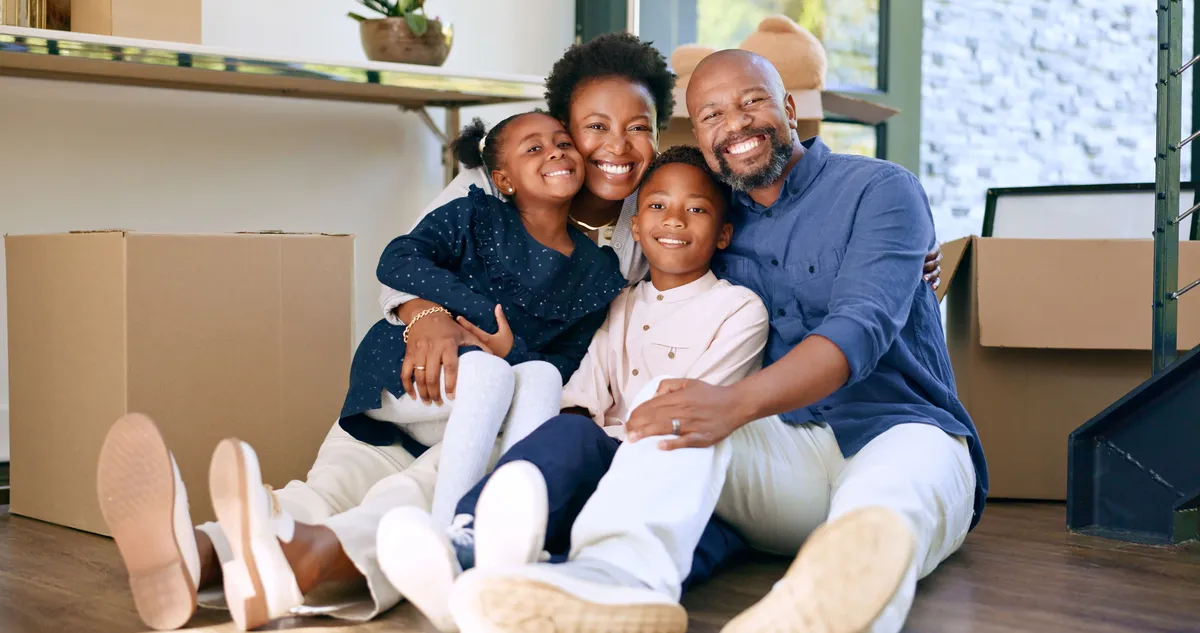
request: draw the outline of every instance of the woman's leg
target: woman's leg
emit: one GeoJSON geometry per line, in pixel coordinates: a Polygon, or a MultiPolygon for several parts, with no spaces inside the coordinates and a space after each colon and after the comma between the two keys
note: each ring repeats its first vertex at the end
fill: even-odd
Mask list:
{"type": "Polygon", "coordinates": [[[481,479],[495,450],[496,441],[513,399],[515,379],[511,366],[502,359],[483,352],[472,351],[460,357],[457,393],[442,442],[442,453],[445,458],[439,466],[432,507],[432,516],[439,525],[449,525],[454,515],[454,507],[461,496],[481,479]]]}
{"type": "Polygon", "coordinates": [[[548,420],[559,414],[562,398],[562,376],[556,367],[545,361],[530,361],[513,367],[515,382],[513,400],[503,427],[501,451],[506,452],[516,444],[548,420]]]}

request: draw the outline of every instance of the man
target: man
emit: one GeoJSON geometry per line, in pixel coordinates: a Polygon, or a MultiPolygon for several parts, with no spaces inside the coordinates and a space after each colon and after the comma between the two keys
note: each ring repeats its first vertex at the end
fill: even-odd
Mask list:
{"type": "Polygon", "coordinates": [[[894,632],[902,629],[919,580],[959,547],[981,514],[987,487],[986,465],[974,426],[957,398],[934,292],[918,281],[923,257],[936,240],[927,200],[914,176],[892,163],[831,153],[818,138],[802,143],[797,137],[795,107],[774,67],[753,53],[734,50],[712,54],[695,70],[687,90],[688,111],[707,161],[734,189],[734,241],[717,263],[718,275],[758,292],[772,318],[763,371],[725,388],[696,381],[664,381],[657,397],[634,411],[627,425],[630,437],[574,526],[570,563],[469,572],[459,579],[451,605],[462,631],[520,631],[532,621],[553,621],[558,631],[685,631],[686,616],[676,600],[704,521],[714,509],[760,550],[799,554],[785,576],[763,600],[725,626],[726,633],[762,631],[894,632]]]}

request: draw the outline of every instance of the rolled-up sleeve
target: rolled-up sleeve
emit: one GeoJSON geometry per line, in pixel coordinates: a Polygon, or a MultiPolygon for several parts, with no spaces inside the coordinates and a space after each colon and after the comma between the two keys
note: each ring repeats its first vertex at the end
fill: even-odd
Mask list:
{"type": "Polygon", "coordinates": [[[932,217],[924,190],[912,174],[899,168],[883,173],[866,187],[856,209],[850,237],[842,263],[833,283],[827,316],[809,335],[827,338],[843,352],[850,367],[848,385],[856,383],[872,372],[904,327],[917,292],[924,290],[921,275],[925,255],[934,243],[935,235],[932,217]]]}

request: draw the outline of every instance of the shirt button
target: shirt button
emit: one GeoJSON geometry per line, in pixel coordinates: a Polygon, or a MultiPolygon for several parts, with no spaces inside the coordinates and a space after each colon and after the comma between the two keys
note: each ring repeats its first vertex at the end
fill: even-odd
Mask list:
{"type": "Polygon", "coordinates": [[[661,294],[657,295],[657,301],[662,301],[664,298],[665,297],[661,294]]]}
{"type": "Polygon", "coordinates": [[[781,308],[777,310],[777,315],[781,317],[786,316],[786,311],[781,308]]]}
{"type": "Polygon", "coordinates": [[[633,369],[632,371],[632,375],[637,376],[639,372],[637,369],[633,369]]]}
{"type": "Polygon", "coordinates": [[[829,405],[826,405],[822,407],[822,410],[827,411],[833,410],[832,409],[833,407],[829,405]]]}
{"type": "Polygon", "coordinates": [[[811,273],[815,273],[815,266],[809,266],[808,270],[810,274],[811,273]]]}
{"type": "Polygon", "coordinates": [[[779,263],[777,259],[772,259],[771,262],[772,265],[777,266],[779,265],[779,263]]]}
{"type": "Polygon", "coordinates": [[[651,328],[650,327],[649,325],[644,325],[642,329],[644,330],[642,331],[647,331],[651,328]]]}
{"type": "Polygon", "coordinates": [[[766,217],[773,217],[773,212],[769,210],[765,212],[766,217]]]}
{"type": "Polygon", "coordinates": [[[674,351],[672,351],[668,353],[668,357],[671,359],[675,358],[676,355],[674,351]]]}

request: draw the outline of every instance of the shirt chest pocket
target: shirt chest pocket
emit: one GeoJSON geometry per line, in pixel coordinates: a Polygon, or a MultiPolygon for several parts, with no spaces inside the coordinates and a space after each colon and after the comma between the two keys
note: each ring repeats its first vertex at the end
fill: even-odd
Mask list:
{"type": "Polygon", "coordinates": [[[792,298],[789,311],[803,319],[806,331],[815,328],[828,313],[833,287],[845,253],[845,248],[827,250],[788,266],[788,273],[792,298]]]}
{"type": "Polygon", "coordinates": [[[685,377],[705,350],[696,339],[671,332],[666,326],[660,326],[661,332],[650,332],[646,339],[646,344],[641,353],[652,376],[685,377]]]}

